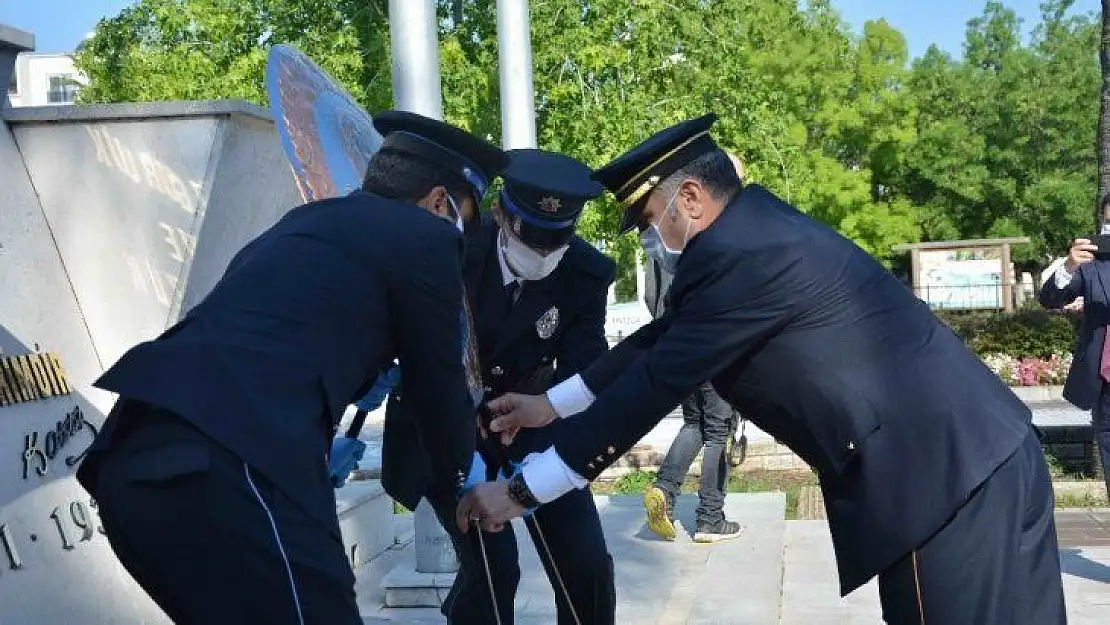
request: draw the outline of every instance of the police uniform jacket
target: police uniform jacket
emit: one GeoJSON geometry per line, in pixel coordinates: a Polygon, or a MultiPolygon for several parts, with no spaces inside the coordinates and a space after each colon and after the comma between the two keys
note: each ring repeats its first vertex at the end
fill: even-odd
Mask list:
{"type": "MultiPolygon", "coordinates": [[[[374,378],[396,357],[403,363],[404,383],[413,390],[414,424],[429,459],[429,477],[441,488],[454,488],[470,465],[474,448],[473,406],[466,388],[460,351],[444,347],[460,345],[462,237],[452,224],[417,207],[358,191],[350,196],[311,203],[295,209],[238,253],[210,294],[162,336],[132,348],[96,382],[96,386],[176,413],[269,478],[287,496],[338,534],[333,490],[328,479],[327,455],[335,428],[345,409],[367,391],[374,378]]],[[[112,445],[111,418],[81,469],[84,487],[95,492],[96,454],[112,445]]]]}
{"type": "MultiPolygon", "coordinates": [[[[491,397],[510,391],[537,393],[585,368],[608,349],[604,331],[608,287],[614,277],[614,263],[576,235],[555,271],[543,280],[525,282],[514,306],[507,297],[497,254],[498,225],[488,214],[467,228],[465,271],[467,288],[473,312],[483,378],[491,397]]],[[[383,457],[383,486],[397,500],[412,510],[426,491],[428,459],[418,445],[413,424],[421,407],[410,400],[412,392],[403,376],[401,385],[388,399],[383,457]]],[[[521,431],[509,452],[518,459],[525,453],[545,446],[548,431],[521,431]]]]}
{"type": "Polygon", "coordinates": [[[868,254],[832,230],[802,214],[757,185],[743,189],[712,225],[688,242],[673,279],[668,312],[627,339],[584,371],[583,380],[598,398],[584,414],[556,421],[554,441],[558,453],[572,470],[591,480],[635,443],[703,380],[711,378],[718,393],[765,431],[786,444],[819,473],[838,562],[842,592],[847,594],[922,544],[945,524],[983,481],[1014,452],[1030,432],[1031,412],[929,309],[868,254]]]}

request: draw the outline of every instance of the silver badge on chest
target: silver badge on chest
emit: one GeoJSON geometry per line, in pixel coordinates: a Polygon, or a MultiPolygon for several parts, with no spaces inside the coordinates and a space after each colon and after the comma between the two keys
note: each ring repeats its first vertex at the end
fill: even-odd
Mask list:
{"type": "Polygon", "coordinates": [[[554,334],[559,322],[559,311],[557,307],[550,307],[536,322],[536,330],[539,337],[546,340],[554,334]]]}

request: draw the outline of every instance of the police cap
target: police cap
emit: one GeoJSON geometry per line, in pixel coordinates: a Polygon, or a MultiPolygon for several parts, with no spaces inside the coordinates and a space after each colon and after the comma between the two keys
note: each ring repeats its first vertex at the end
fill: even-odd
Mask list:
{"type": "Polygon", "coordinates": [[[708,132],[717,119],[716,114],[711,113],[701,117],[685,121],[658,132],[637,146],[595,172],[593,178],[601,183],[613,193],[623,209],[619,232],[624,234],[633,228],[643,211],[650,193],[660,182],[691,161],[719,148],[708,132]]]}
{"type": "Polygon", "coordinates": [[[605,189],[591,178],[592,170],[584,164],[566,155],[535,149],[516,149],[508,151],[509,163],[502,174],[503,186],[500,196],[500,205],[514,232],[526,245],[538,250],[553,250],[567,244],[574,235],[577,220],[587,201],[600,196],[605,189]]]}
{"type": "Polygon", "coordinates": [[[389,110],[379,113],[374,119],[374,127],[384,139],[379,151],[383,153],[399,153],[428,162],[458,176],[458,181],[469,185],[473,189],[477,199],[483,197],[492,179],[497,176],[506,165],[507,157],[503,150],[453,125],[408,111],[389,110]]]}

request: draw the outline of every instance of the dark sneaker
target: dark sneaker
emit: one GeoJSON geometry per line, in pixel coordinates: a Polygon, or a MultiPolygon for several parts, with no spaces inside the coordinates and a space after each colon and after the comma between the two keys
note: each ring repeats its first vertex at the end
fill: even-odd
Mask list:
{"type": "Polygon", "coordinates": [[[648,527],[656,534],[666,540],[673,541],[676,537],[674,505],[674,498],[665,491],[653,485],[647,488],[644,494],[643,501],[647,516],[648,527]]]}
{"type": "Polygon", "coordinates": [[[743,529],[739,523],[723,519],[716,523],[697,523],[694,541],[701,543],[711,543],[734,538],[740,535],[743,529]]]}

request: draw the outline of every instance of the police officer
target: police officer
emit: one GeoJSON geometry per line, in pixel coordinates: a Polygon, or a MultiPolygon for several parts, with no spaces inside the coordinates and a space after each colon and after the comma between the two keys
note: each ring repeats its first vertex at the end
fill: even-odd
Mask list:
{"type": "MultiPolygon", "coordinates": [[[[590,179],[591,169],[565,155],[531,149],[509,150],[509,163],[503,174],[503,187],[489,214],[467,229],[465,276],[473,312],[483,375],[493,397],[508,391],[538,393],[585,368],[607,350],[604,328],[608,287],[614,277],[614,263],[573,233],[585,202],[600,195],[604,188],[590,179]]],[[[615,599],[613,568],[591,492],[586,488],[572,491],[538,509],[529,530],[535,545],[552,553],[554,567],[545,570],[555,591],[559,623],[603,624],[614,623],[615,599]],[[563,587],[573,606],[565,604],[563,587]]],[[[411,509],[426,495],[455,541],[461,568],[442,608],[450,623],[483,625],[494,622],[486,574],[477,541],[469,540],[454,526],[455,500],[427,489],[424,477],[429,459],[419,451],[414,430],[402,438],[396,431],[386,433],[383,451],[383,484],[393,497],[411,509]]],[[[483,535],[501,623],[512,623],[514,598],[519,580],[518,546],[510,525],[505,531],[483,535]]],[[[417,415],[421,407],[411,401],[414,392],[403,375],[401,385],[388,401],[386,424],[405,422],[403,415],[417,415]]],[[[540,429],[524,432],[512,442],[509,454],[516,462],[551,445],[551,432],[540,429]]],[[[495,459],[486,453],[486,464],[495,466],[495,459]]]]}
{"type": "Polygon", "coordinates": [[[544,502],[597,476],[705,379],[757,426],[789,446],[819,473],[844,595],[878,575],[884,619],[890,624],[1049,625],[1066,623],[1053,513],[1054,500],[1045,460],[1027,407],[919,300],[861,248],[754,184],[742,189],[732,165],[710,136],[713,114],[666,129],[596,173],[625,208],[622,231],[637,227],[645,250],[674,275],[669,312],[620,344],[581,374],[537,397],[508,396],[490,406],[507,417],[492,429],[539,424],[576,411],[575,403],[593,400],[581,417],[558,419],[550,453],[526,464],[508,483],[480,484],[460,503],[459,514],[480,516],[491,526],[513,515],[532,499],[544,502]]]}
{"type": "Polygon", "coordinates": [[[384,142],[370,162],[361,192],[297,207],[239,252],[210,294],[160,337],[132,348],[95,385],[121,395],[78,473],[79,482],[97,499],[110,544],[129,572],[175,622],[206,625],[361,624],[352,570],[344,552],[327,465],[328,447],[342,413],[395,357],[404,363],[416,420],[429,464],[429,487],[447,502],[455,496],[470,468],[474,449],[474,405],[465,383],[462,357],[445,357],[443,345],[461,345],[462,275],[462,219],[472,214],[486,184],[505,164],[504,152],[450,125],[409,113],[385,111],[374,123],[384,142]]]}

